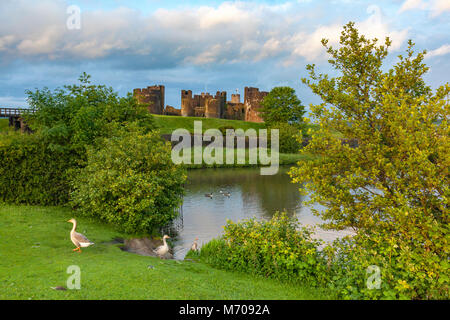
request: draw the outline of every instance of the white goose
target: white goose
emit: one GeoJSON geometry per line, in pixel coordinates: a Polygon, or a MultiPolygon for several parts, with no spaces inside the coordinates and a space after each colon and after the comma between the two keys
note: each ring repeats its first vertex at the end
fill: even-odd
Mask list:
{"type": "Polygon", "coordinates": [[[163,245],[160,246],[155,249],[154,252],[160,257],[164,256],[169,251],[169,247],[166,241],[166,239],[171,238],[167,235],[164,235],[163,238],[163,245]]]}
{"type": "Polygon", "coordinates": [[[192,252],[193,251],[197,251],[198,250],[198,246],[197,241],[198,241],[198,237],[196,237],[191,247],[192,252]]]}
{"type": "Polygon", "coordinates": [[[86,237],[82,234],[75,231],[77,224],[76,220],[72,218],[66,222],[70,222],[74,225],[70,233],[70,238],[73,243],[77,248],[73,249],[73,251],[76,251],[81,252],[81,248],[79,247],[88,247],[94,244],[93,242],[92,242],[86,237]]]}

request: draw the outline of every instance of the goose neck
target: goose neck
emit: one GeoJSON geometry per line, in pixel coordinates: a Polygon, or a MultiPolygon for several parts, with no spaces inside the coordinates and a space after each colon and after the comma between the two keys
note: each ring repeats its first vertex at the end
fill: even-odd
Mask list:
{"type": "Polygon", "coordinates": [[[76,228],[76,222],[71,222],[73,223],[73,227],[71,231],[72,232],[74,232],[76,228]]]}

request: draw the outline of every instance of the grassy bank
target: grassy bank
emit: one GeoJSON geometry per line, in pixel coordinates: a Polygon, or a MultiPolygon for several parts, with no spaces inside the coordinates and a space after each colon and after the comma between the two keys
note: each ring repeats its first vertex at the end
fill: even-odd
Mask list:
{"type": "MultiPolygon", "coordinates": [[[[161,134],[171,134],[176,129],[182,128],[187,129],[190,133],[194,133],[194,121],[202,121],[202,130],[203,132],[209,129],[216,129],[225,126],[229,126],[235,129],[241,129],[245,130],[249,129],[253,129],[257,130],[266,128],[264,123],[257,123],[238,120],[232,120],[211,118],[193,117],[170,116],[160,115],[153,115],[155,122],[160,130],[161,134]]],[[[306,129],[311,129],[313,133],[319,129],[318,124],[308,124],[306,129]]],[[[338,132],[333,132],[336,137],[342,138],[343,136],[338,132]]]]}
{"type": "Polygon", "coordinates": [[[122,251],[117,245],[107,243],[115,237],[127,237],[109,227],[84,218],[77,218],[80,231],[96,244],[80,253],[72,252],[73,246],[69,239],[70,224],[66,222],[74,213],[68,209],[52,207],[12,206],[0,205],[0,299],[321,299],[330,298],[328,291],[284,284],[273,280],[255,277],[238,273],[217,270],[200,263],[185,261],[163,260],[156,258],[140,256],[122,251]],[[67,267],[75,264],[81,268],[81,290],[55,291],[51,287],[66,286],[66,280],[70,275],[66,273],[67,267]]]}
{"type": "Polygon", "coordinates": [[[194,121],[202,121],[202,130],[203,132],[209,129],[216,129],[225,126],[230,126],[236,129],[241,129],[245,130],[249,129],[253,129],[257,130],[265,127],[264,123],[259,123],[249,122],[237,120],[233,120],[210,118],[192,117],[170,116],[158,115],[154,115],[155,122],[162,134],[171,134],[173,130],[181,128],[186,129],[191,133],[195,132],[194,131],[194,121]]]}
{"type": "MultiPolygon", "coordinates": [[[[204,157],[202,159],[202,164],[194,164],[194,158],[195,147],[191,153],[191,164],[185,164],[186,168],[190,169],[211,168],[218,168],[241,167],[252,167],[261,166],[258,154],[257,164],[250,163],[249,153],[250,153],[248,149],[245,150],[245,163],[241,164],[237,163],[237,149],[223,149],[223,164],[216,163],[212,164],[206,163],[204,157]],[[233,164],[226,164],[226,156],[227,152],[234,152],[234,158],[235,160],[233,164]]],[[[278,162],[279,166],[293,165],[300,161],[307,161],[315,158],[310,154],[297,154],[279,153],[278,162]]],[[[205,147],[202,147],[202,152],[205,152],[205,147]]]]}
{"type": "Polygon", "coordinates": [[[6,130],[7,130],[7,129],[9,125],[9,120],[6,118],[0,118],[0,132],[6,130]]]}

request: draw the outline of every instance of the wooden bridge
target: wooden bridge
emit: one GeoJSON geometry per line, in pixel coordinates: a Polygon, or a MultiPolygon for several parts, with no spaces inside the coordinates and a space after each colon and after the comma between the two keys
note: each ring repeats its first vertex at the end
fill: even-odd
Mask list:
{"type": "Polygon", "coordinates": [[[17,130],[27,131],[31,131],[30,130],[23,120],[22,115],[26,113],[34,113],[34,110],[23,108],[10,108],[0,107],[0,118],[9,118],[9,127],[13,127],[17,130]]]}

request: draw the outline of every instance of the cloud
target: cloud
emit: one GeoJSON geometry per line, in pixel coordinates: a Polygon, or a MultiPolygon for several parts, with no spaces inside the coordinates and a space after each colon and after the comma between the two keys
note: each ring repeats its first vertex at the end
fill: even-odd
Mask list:
{"type": "Polygon", "coordinates": [[[445,55],[450,53],[450,44],[445,44],[436,49],[429,51],[426,56],[427,58],[431,58],[432,57],[445,55]]]}
{"type": "MultiPolygon", "coordinates": [[[[292,37],[292,42],[296,44],[293,51],[293,55],[301,56],[310,61],[325,57],[324,49],[321,43],[321,39],[325,38],[329,40],[330,45],[335,46],[339,44],[342,27],[342,23],[335,23],[330,25],[320,26],[312,33],[302,32],[297,34],[292,37]]],[[[381,10],[378,6],[372,5],[367,8],[367,13],[371,14],[367,19],[356,23],[356,27],[361,34],[363,34],[369,38],[376,38],[381,41],[384,41],[385,37],[389,37],[392,42],[391,50],[394,51],[400,49],[408,34],[408,29],[396,30],[392,30],[390,24],[383,15],[381,10]]]]}
{"type": "MultiPolygon", "coordinates": [[[[117,65],[147,68],[172,67],[189,64],[202,66],[216,64],[243,62],[256,62],[268,59],[277,58],[284,62],[300,57],[312,60],[320,57],[323,50],[320,41],[323,37],[330,38],[332,43],[337,42],[344,23],[337,21],[315,27],[307,22],[308,15],[303,6],[309,3],[296,4],[288,2],[280,5],[263,4],[250,2],[225,2],[217,6],[184,7],[180,9],[159,9],[147,15],[138,10],[124,7],[118,7],[106,10],[82,10],[81,30],[68,30],[66,26],[68,2],[45,0],[39,3],[22,0],[5,0],[0,3],[0,57],[5,61],[12,59],[64,61],[111,59],[117,61],[117,65]]],[[[399,48],[408,30],[391,30],[390,26],[377,7],[372,7],[369,18],[358,23],[363,33],[381,38],[387,35],[394,39],[393,49],[399,48]]]]}
{"type": "Polygon", "coordinates": [[[420,9],[423,10],[427,8],[427,4],[425,3],[421,0],[406,0],[402,5],[400,9],[399,8],[399,12],[404,12],[410,10],[416,9],[420,9]]]}
{"type": "Polygon", "coordinates": [[[430,16],[433,17],[439,16],[447,11],[450,11],[450,1],[446,0],[431,0],[427,1],[421,0],[406,0],[402,5],[398,12],[403,12],[416,9],[430,11],[430,16]]]}
{"type": "Polygon", "coordinates": [[[445,12],[450,11],[450,1],[446,0],[435,0],[431,2],[431,15],[434,17],[439,15],[445,12]]]}

